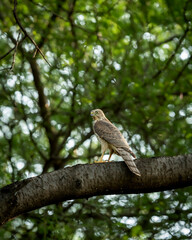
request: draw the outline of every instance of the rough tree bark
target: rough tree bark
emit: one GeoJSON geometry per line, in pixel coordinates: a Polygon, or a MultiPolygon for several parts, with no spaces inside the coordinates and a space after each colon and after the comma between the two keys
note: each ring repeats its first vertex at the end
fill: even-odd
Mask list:
{"type": "Polygon", "coordinates": [[[167,190],[184,187],[192,185],[192,154],[181,156],[138,159],[135,161],[141,173],[141,177],[138,177],[130,172],[124,162],[115,162],[96,164],[84,164],[66,168],[48,173],[11,184],[0,189],[0,224],[2,225],[7,221],[23,213],[51,204],[60,202],[65,200],[81,198],[87,198],[98,195],[120,194],[139,193],[146,193],[167,190]]]}

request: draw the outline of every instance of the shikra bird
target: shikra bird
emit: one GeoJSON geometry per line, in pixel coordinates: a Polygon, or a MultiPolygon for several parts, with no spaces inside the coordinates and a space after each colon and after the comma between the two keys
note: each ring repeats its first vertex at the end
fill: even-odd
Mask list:
{"type": "Polygon", "coordinates": [[[98,162],[104,162],[103,157],[107,149],[111,150],[110,151],[110,154],[108,160],[109,162],[113,153],[114,153],[121,156],[124,160],[126,164],[131,171],[138,176],[141,176],[140,172],[131,156],[131,155],[135,158],[136,158],[135,154],[131,151],[129,146],[127,142],[119,130],[107,119],[105,115],[101,109],[96,109],[91,111],[91,115],[93,118],[93,128],[94,132],[101,144],[101,150],[102,154],[98,162]]]}

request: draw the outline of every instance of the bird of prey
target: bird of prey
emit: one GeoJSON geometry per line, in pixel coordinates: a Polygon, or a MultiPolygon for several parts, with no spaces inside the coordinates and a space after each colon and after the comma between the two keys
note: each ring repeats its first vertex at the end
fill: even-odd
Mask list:
{"type": "Polygon", "coordinates": [[[93,118],[93,128],[94,132],[98,139],[101,144],[101,150],[102,154],[98,162],[104,162],[103,157],[107,149],[111,150],[110,151],[110,154],[108,160],[109,162],[113,153],[114,153],[121,156],[124,160],[126,164],[131,171],[138,176],[141,176],[140,172],[131,156],[132,155],[135,159],[136,157],[132,151],[131,151],[129,146],[127,142],[119,130],[107,119],[105,115],[101,109],[96,109],[91,111],[91,115],[93,118]]]}

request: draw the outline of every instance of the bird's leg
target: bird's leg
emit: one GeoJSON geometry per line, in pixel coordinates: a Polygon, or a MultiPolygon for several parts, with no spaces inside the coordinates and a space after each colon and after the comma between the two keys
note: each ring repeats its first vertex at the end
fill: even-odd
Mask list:
{"type": "Polygon", "coordinates": [[[112,154],[113,156],[114,150],[112,149],[110,149],[110,155],[107,161],[109,162],[111,158],[112,154]]]}
{"type": "Polygon", "coordinates": [[[105,151],[104,151],[98,161],[93,161],[96,163],[100,163],[105,162],[103,159],[103,157],[105,153],[105,151]]]}

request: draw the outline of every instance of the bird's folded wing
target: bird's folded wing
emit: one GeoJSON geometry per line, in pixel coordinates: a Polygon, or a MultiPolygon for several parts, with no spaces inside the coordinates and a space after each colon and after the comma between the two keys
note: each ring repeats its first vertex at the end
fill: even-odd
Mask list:
{"type": "Polygon", "coordinates": [[[119,130],[111,123],[107,121],[103,120],[98,120],[94,125],[93,127],[95,132],[99,137],[103,139],[110,144],[111,144],[116,147],[129,148],[129,146],[128,144],[119,130]]]}

